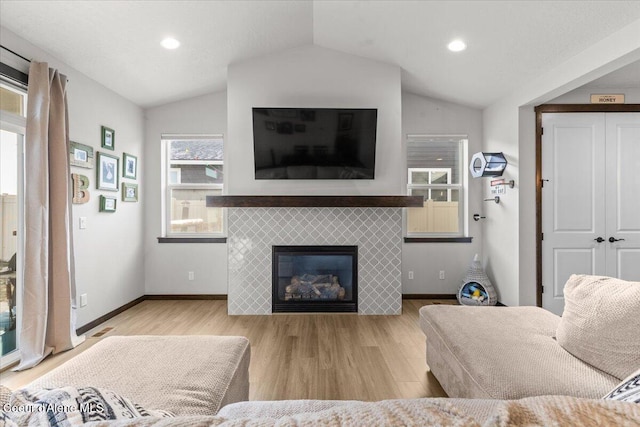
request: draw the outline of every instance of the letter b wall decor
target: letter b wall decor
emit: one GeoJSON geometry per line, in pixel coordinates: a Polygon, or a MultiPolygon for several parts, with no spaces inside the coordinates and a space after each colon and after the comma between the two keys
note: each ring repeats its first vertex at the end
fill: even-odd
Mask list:
{"type": "Polygon", "coordinates": [[[86,176],[78,174],[72,174],[73,190],[73,194],[72,203],[77,204],[82,204],[87,203],[90,199],[90,193],[88,189],[89,185],[89,178],[86,176]]]}

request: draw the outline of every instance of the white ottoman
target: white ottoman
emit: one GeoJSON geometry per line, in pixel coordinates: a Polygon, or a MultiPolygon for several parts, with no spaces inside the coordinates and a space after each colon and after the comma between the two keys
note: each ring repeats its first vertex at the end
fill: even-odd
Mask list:
{"type": "Polygon", "coordinates": [[[248,400],[249,390],[250,343],[245,337],[211,336],[112,336],[102,340],[90,348],[27,386],[33,388],[70,386],[81,387],[90,386],[112,390],[147,408],[167,410],[179,415],[214,415],[226,404],[248,400]]]}

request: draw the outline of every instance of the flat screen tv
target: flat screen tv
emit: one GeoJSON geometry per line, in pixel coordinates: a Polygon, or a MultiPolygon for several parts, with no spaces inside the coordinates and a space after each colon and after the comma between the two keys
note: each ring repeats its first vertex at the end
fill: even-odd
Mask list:
{"type": "Polygon", "coordinates": [[[374,179],[377,119],[377,109],[313,108],[253,108],[253,122],[255,175],[255,179],[374,179]]]}

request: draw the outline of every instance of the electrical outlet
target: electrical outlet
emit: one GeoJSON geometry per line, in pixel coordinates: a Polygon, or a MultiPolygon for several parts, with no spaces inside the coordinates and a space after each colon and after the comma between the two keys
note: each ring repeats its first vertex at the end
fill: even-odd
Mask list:
{"type": "Polygon", "coordinates": [[[193,271],[189,271],[188,274],[188,280],[193,281],[195,278],[194,273],[193,271]]]}
{"type": "Polygon", "coordinates": [[[442,269],[439,273],[439,278],[440,280],[444,280],[445,278],[445,271],[443,270],[442,269]]]}
{"type": "Polygon", "coordinates": [[[87,305],[87,294],[85,293],[80,295],[80,307],[83,307],[87,305]]]}
{"type": "Polygon", "coordinates": [[[413,271],[409,271],[408,274],[408,278],[409,280],[413,280],[414,278],[414,273],[413,271]]]}
{"type": "Polygon", "coordinates": [[[86,229],[87,227],[87,217],[79,217],[79,229],[86,229]]]}

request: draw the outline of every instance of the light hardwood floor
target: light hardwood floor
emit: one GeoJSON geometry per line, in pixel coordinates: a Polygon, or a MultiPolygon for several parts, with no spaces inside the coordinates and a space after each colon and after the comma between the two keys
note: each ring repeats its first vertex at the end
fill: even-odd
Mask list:
{"type": "MultiPolygon", "coordinates": [[[[27,371],[17,373],[6,371],[0,373],[0,383],[12,389],[19,388],[93,345],[101,339],[113,335],[184,335],[188,334],[235,335],[247,336],[251,344],[250,385],[250,400],[305,399],[348,399],[374,401],[384,399],[446,396],[436,379],[429,371],[425,359],[425,338],[418,325],[418,309],[424,305],[436,303],[453,304],[456,300],[404,300],[402,316],[360,316],[356,314],[301,314],[262,316],[228,316],[226,301],[167,301],[147,300],[122,313],[87,333],[87,341],[75,349],[48,358],[38,366],[27,371]],[[92,336],[107,327],[114,328],[100,338],[92,336]]],[[[183,360],[175,363],[188,363],[189,355],[186,351],[183,360]]]]}

